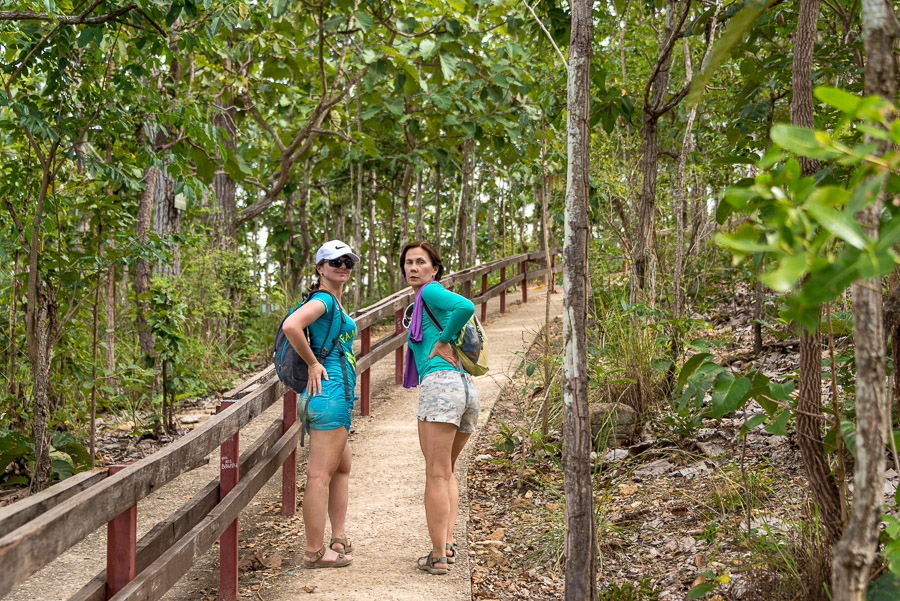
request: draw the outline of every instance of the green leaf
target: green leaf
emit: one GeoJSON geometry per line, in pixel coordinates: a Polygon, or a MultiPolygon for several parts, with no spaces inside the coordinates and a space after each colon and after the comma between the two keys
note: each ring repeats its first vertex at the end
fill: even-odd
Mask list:
{"type": "Polygon", "coordinates": [[[772,289],[778,292],[786,292],[792,288],[807,271],[807,255],[802,252],[793,255],[789,255],[781,259],[778,266],[774,271],[760,275],[760,281],[772,289]]]}
{"type": "Polygon", "coordinates": [[[856,434],[856,429],[855,425],[852,421],[841,419],[841,430],[843,443],[846,449],[855,457],[856,455],[856,446],[855,442],[856,434]]]}
{"type": "Polygon", "coordinates": [[[385,108],[387,108],[392,114],[399,115],[403,114],[404,108],[404,102],[403,98],[397,97],[384,103],[385,108]]]}
{"type": "Polygon", "coordinates": [[[745,253],[764,252],[775,251],[775,247],[765,242],[758,231],[750,223],[746,223],[732,234],[716,234],[716,244],[737,250],[745,253]]]}
{"type": "Polygon", "coordinates": [[[694,600],[702,598],[710,592],[714,590],[717,582],[705,582],[695,586],[688,591],[685,598],[688,600],[694,600]]]}
{"type": "Polygon", "coordinates": [[[866,601],[896,601],[900,596],[900,576],[896,572],[900,566],[896,560],[891,560],[891,566],[892,572],[886,572],[869,584],[865,597],[866,601]]]}
{"type": "Polygon", "coordinates": [[[681,390],[690,376],[703,362],[712,357],[711,353],[697,353],[689,358],[681,369],[678,378],[676,385],[676,390],[681,390]]]}
{"type": "Polygon", "coordinates": [[[424,38],[420,43],[419,47],[419,51],[423,59],[428,60],[432,57],[436,46],[434,40],[428,38],[424,38]]]}
{"type": "Polygon", "coordinates": [[[277,20],[286,13],[288,4],[288,0],[272,0],[272,18],[277,20]]]}
{"type": "Polygon", "coordinates": [[[764,414],[758,414],[753,416],[744,423],[741,428],[740,433],[741,436],[746,435],[746,433],[755,428],[761,424],[767,419],[767,415],[763,413],[764,414]]]}
{"type": "Polygon", "coordinates": [[[183,2],[177,1],[171,5],[170,9],[165,18],[165,22],[167,26],[170,26],[177,20],[181,13],[183,8],[183,2]]]}
{"type": "Polygon", "coordinates": [[[439,53],[439,57],[442,73],[445,80],[448,80],[452,78],[456,71],[458,66],[459,60],[456,56],[443,51],[439,53]]]}
{"type": "Polygon", "coordinates": [[[56,474],[61,481],[74,475],[74,467],[70,462],[62,458],[51,458],[51,473],[56,474]]]}
{"type": "Polygon", "coordinates": [[[846,242],[855,248],[863,251],[866,247],[868,240],[860,225],[849,215],[845,212],[836,210],[816,203],[809,203],[806,207],[808,213],[823,227],[836,237],[846,242]]]}
{"type": "Polygon", "coordinates": [[[103,28],[99,26],[86,26],[79,36],[77,44],[79,48],[83,48],[95,40],[96,40],[98,46],[102,43],[103,35],[103,28]]]}
{"type": "Polygon", "coordinates": [[[855,95],[835,87],[825,86],[817,86],[814,91],[814,96],[823,102],[849,115],[854,115],[861,102],[861,98],[855,95]]]}
{"type": "Polygon", "coordinates": [[[771,138],[774,143],[787,150],[801,156],[822,159],[828,159],[840,156],[840,153],[830,148],[820,134],[813,129],[785,124],[777,124],[772,127],[771,138]]]}
{"type": "Polygon", "coordinates": [[[453,103],[453,98],[449,93],[445,92],[435,92],[429,95],[436,107],[442,110],[448,110],[452,107],[453,103]]]}
{"type": "Polygon", "coordinates": [[[368,32],[373,25],[374,21],[372,15],[367,12],[363,11],[354,12],[354,16],[359,26],[364,32],[368,32]]]}
{"type": "Polygon", "coordinates": [[[787,436],[786,426],[791,416],[790,410],[784,409],[775,420],[764,429],[772,435],[787,436]]]}
{"type": "Polygon", "coordinates": [[[715,419],[719,419],[726,414],[738,409],[746,399],[746,394],[751,388],[751,381],[745,377],[735,379],[731,373],[727,372],[723,372],[716,379],[714,388],[711,396],[712,414],[715,419]]]}

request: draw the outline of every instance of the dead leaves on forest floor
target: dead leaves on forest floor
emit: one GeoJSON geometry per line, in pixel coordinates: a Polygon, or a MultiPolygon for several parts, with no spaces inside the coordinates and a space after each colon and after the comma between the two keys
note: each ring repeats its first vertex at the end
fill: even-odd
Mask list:
{"type": "MultiPolygon", "coordinates": [[[[804,552],[803,534],[796,527],[804,518],[807,486],[799,453],[789,437],[772,435],[761,426],[750,431],[745,439],[738,435],[742,424],[763,409],[753,404],[718,421],[708,420],[687,439],[680,438],[663,424],[664,406],[653,407],[638,440],[631,448],[600,451],[596,489],[601,600],[670,601],[686,599],[689,589],[705,583],[708,600],[770,599],[773,571],[779,562],[804,560],[778,555],[790,548],[804,552]]],[[[540,386],[540,369],[530,378],[520,372],[495,405],[493,415],[476,441],[468,481],[471,506],[469,539],[473,560],[473,600],[562,599],[564,590],[564,505],[561,457],[529,449],[523,462],[521,440],[536,421],[528,407],[528,385],[540,386]]],[[[744,289],[725,297],[713,322],[702,335],[721,342],[715,352],[720,358],[752,347],[752,323],[746,307],[752,296],[744,289]]],[[[797,368],[797,347],[773,344],[752,364],[770,378],[782,378],[797,368]]],[[[551,432],[545,442],[558,443],[559,432],[551,432]]],[[[751,367],[739,359],[735,368],[751,367]]],[[[781,339],[768,332],[766,341],[781,339]]],[[[885,492],[897,483],[896,473],[885,492]]],[[[782,579],[775,586],[792,586],[782,579]]]]}

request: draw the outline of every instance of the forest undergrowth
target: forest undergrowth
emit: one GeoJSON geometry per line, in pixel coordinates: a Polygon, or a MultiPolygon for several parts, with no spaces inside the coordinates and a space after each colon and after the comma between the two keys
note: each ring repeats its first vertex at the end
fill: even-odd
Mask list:
{"type": "MultiPolygon", "coordinates": [[[[714,420],[679,402],[667,380],[665,329],[622,317],[622,305],[598,309],[590,352],[595,515],[599,556],[599,598],[604,601],[654,601],[687,599],[734,600],[827,600],[831,559],[809,493],[792,421],[770,415],[754,400],[714,420]],[[644,348],[643,368],[631,353],[647,333],[660,336],[655,349],[644,348]],[[636,407],[634,424],[608,411],[610,400],[636,407]]],[[[562,352],[561,323],[551,323],[551,350],[541,337],[523,357],[521,367],[502,395],[477,443],[469,478],[471,502],[469,541],[474,558],[472,598],[480,600],[562,599],[565,525],[562,444],[562,405],[556,373],[562,352]],[[539,428],[545,398],[549,422],[546,435],[539,428]],[[553,379],[545,396],[545,375],[548,371],[553,379]]],[[[772,382],[786,384],[788,404],[796,398],[793,383],[799,349],[788,324],[764,324],[762,353],[754,355],[752,307],[755,292],[740,284],[717,288],[700,314],[693,314],[685,358],[708,350],[716,364],[735,371],[757,370],[772,382]]],[[[892,501],[900,476],[889,469],[884,501],[892,501]]],[[[847,339],[838,335],[838,363],[846,353],[847,339]]],[[[870,600],[885,598],[870,588],[870,600]]]]}

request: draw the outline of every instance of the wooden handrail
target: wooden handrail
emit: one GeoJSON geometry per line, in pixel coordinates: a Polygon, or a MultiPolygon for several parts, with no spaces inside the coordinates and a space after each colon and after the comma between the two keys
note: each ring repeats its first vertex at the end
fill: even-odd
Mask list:
{"type": "Polygon", "coordinates": [[[4,595],[34,572],[150,493],[182,474],[205,462],[206,456],[228,438],[274,403],[284,391],[284,385],[274,379],[190,433],[170,445],[60,503],[46,512],[0,538],[0,596],[4,595]]]}

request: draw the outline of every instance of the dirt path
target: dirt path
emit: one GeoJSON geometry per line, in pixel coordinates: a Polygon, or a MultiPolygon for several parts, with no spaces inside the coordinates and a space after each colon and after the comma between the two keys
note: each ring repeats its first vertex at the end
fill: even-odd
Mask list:
{"type": "MultiPolygon", "coordinates": [[[[265,557],[280,556],[281,566],[241,573],[240,596],[265,601],[292,600],[313,590],[316,599],[341,600],[471,599],[469,557],[465,546],[468,511],[466,476],[470,457],[465,451],[458,464],[461,499],[456,532],[461,554],[448,577],[431,576],[414,568],[413,561],[429,549],[423,505],[424,470],[417,439],[415,416],[417,392],[394,385],[393,362],[386,359],[372,368],[372,415],[366,418],[355,415],[351,438],[354,458],[348,516],[348,533],[356,548],[354,565],[338,570],[304,570],[300,566],[303,543],[301,514],[287,519],[280,516],[280,478],[277,473],[241,514],[241,558],[248,558],[256,552],[265,557]]],[[[507,313],[499,317],[499,298],[489,302],[486,326],[490,347],[490,374],[476,379],[482,402],[480,425],[486,419],[510,371],[514,370],[544,320],[545,295],[542,289],[530,289],[528,304],[513,301],[519,294],[507,294],[507,313]]],[[[18,601],[64,601],[105,566],[105,528],[100,529],[5,597],[18,601]]],[[[189,496],[217,476],[217,451],[208,465],[188,472],[139,503],[138,536],[182,505],[189,496]]],[[[168,600],[203,600],[216,598],[218,549],[214,545],[164,598],[168,600]]],[[[241,431],[241,448],[246,448],[282,410],[279,402],[241,431]]],[[[561,314],[561,289],[552,297],[551,318],[561,314]]],[[[300,488],[303,484],[304,458],[301,451],[300,488]]]]}

